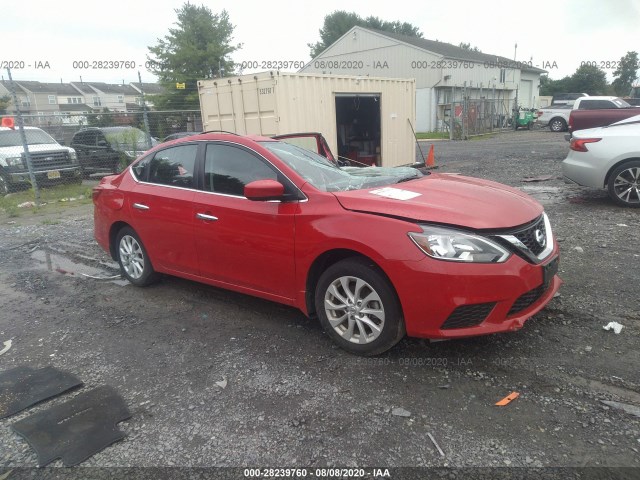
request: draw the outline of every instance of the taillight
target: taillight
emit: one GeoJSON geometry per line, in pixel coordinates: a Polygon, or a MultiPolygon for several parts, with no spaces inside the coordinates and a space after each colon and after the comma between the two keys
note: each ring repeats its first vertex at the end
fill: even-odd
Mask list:
{"type": "Polygon", "coordinates": [[[599,142],[602,138],[577,138],[573,137],[570,142],[570,149],[575,151],[582,152],[587,152],[588,150],[585,144],[599,142]]]}

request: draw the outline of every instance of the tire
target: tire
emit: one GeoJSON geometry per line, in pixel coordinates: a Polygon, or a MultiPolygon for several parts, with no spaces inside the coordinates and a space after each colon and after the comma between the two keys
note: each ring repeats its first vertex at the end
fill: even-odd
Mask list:
{"type": "Polygon", "coordinates": [[[116,240],[116,253],[118,262],[123,276],[133,284],[137,286],[147,286],[153,283],[158,279],[158,275],[154,270],[145,248],[138,236],[132,228],[128,227],[124,227],[118,233],[116,240]]]}
{"type": "Polygon", "coordinates": [[[553,118],[549,123],[549,127],[551,131],[555,132],[559,132],[563,131],[567,129],[567,125],[563,118],[553,118]]]}
{"type": "Polygon", "coordinates": [[[320,276],[315,293],[315,307],[322,326],[325,331],[339,347],[351,353],[364,356],[376,355],[386,351],[399,342],[405,336],[405,326],[399,301],[390,283],[377,266],[368,260],[360,258],[348,258],[332,265],[320,276]],[[363,313],[366,308],[369,312],[363,313]]]}
{"type": "Polygon", "coordinates": [[[614,202],[621,206],[632,207],[636,208],[640,207],[640,160],[633,160],[622,164],[615,168],[610,175],[607,184],[609,195],[614,202]]]}
{"type": "Polygon", "coordinates": [[[527,128],[528,130],[532,130],[533,124],[533,122],[529,122],[528,124],[527,122],[527,128]]]}

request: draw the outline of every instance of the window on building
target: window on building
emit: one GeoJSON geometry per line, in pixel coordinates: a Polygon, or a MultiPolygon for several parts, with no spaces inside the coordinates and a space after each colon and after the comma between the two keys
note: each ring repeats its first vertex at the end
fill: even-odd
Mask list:
{"type": "Polygon", "coordinates": [[[55,104],[57,103],[56,96],[54,95],[48,95],[48,103],[51,104],[55,104]]]}
{"type": "Polygon", "coordinates": [[[124,96],[122,95],[118,95],[117,100],[118,98],[118,103],[124,103],[124,96]]]}
{"type": "Polygon", "coordinates": [[[500,78],[499,82],[501,83],[505,83],[506,81],[506,69],[500,69],[500,78]]]}
{"type": "Polygon", "coordinates": [[[93,105],[96,106],[101,106],[101,100],[99,96],[94,96],[93,99],[93,105]]]}

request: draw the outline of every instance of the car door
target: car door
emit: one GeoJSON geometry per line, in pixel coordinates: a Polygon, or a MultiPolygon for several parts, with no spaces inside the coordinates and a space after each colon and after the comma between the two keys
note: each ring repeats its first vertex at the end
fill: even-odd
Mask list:
{"type": "Polygon", "coordinates": [[[163,149],[139,163],[134,169],[134,174],[138,180],[129,198],[133,227],[141,238],[155,266],[166,270],[198,275],[198,261],[195,249],[193,233],[194,220],[192,215],[195,177],[195,166],[199,145],[192,143],[163,149]]]}
{"type": "Polygon", "coordinates": [[[252,150],[236,144],[222,142],[207,144],[204,159],[203,189],[194,195],[195,240],[201,275],[211,280],[280,299],[295,299],[295,261],[294,257],[295,237],[295,215],[298,209],[298,202],[251,201],[244,197],[244,186],[253,180],[273,179],[285,184],[285,189],[296,189],[271,164],[252,150]]]}

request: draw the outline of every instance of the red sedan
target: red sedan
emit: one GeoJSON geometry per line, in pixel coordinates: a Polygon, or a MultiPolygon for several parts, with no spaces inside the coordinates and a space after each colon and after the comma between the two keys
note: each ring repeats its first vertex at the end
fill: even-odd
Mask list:
{"type": "Polygon", "coordinates": [[[120,265],[123,276],[135,285],[144,286],[154,281],[161,272],[256,296],[297,307],[310,317],[318,317],[327,333],[341,347],[356,354],[375,355],[392,347],[405,335],[427,338],[456,338],[516,330],[551,300],[562,283],[558,276],[558,246],[542,206],[523,192],[497,183],[455,175],[424,173],[415,168],[338,167],[335,163],[309,150],[273,139],[221,133],[205,133],[156,146],[119,175],[105,177],[92,193],[95,206],[95,239],[120,265]]]}

